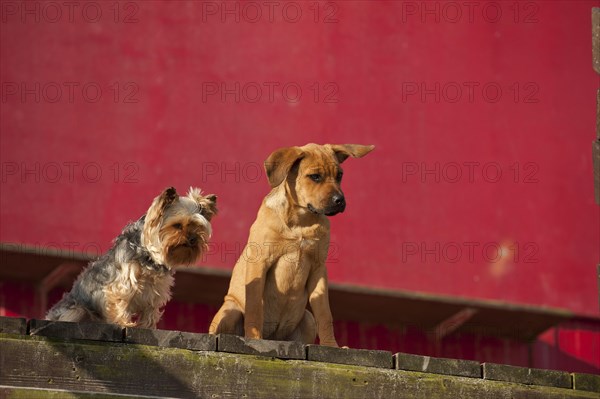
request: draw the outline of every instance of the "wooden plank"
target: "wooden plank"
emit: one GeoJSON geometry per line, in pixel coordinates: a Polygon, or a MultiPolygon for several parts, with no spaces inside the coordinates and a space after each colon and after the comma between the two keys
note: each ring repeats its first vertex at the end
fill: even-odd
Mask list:
{"type": "Polygon", "coordinates": [[[599,393],[600,395],[600,375],[596,375],[581,373],[572,373],[573,381],[573,388],[577,390],[582,390],[599,393]]]}
{"type": "Polygon", "coordinates": [[[117,325],[104,323],[82,322],[81,323],[43,320],[33,319],[29,321],[29,331],[31,335],[51,337],[63,339],[70,339],[91,340],[121,342],[123,339],[123,328],[117,325]]]}
{"type": "Polygon", "coordinates": [[[22,335],[26,334],[27,328],[27,324],[26,319],[22,318],[6,317],[2,316],[0,319],[0,333],[11,334],[15,334],[22,335]]]}
{"type": "Polygon", "coordinates": [[[375,367],[387,369],[393,368],[393,356],[391,352],[379,350],[356,349],[344,348],[339,348],[317,345],[307,345],[307,360],[340,364],[361,366],[368,367],[375,367]]]}
{"type": "Polygon", "coordinates": [[[573,317],[573,312],[561,309],[551,309],[485,300],[473,300],[428,294],[387,290],[336,284],[331,284],[329,295],[333,315],[335,320],[348,320],[362,322],[389,324],[405,324],[415,326],[427,332],[433,332],[440,323],[450,318],[465,308],[470,308],[476,310],[472,317],[454,331],[458,333],[463,332],[529,341],[548,329],[573,317]]]}
{"type": "Polygon", "coordinates": [[[273,357],[281,359],[289,359],[306,360],[306,352],[305,345],[298,342],[288,341],[282,341],[255,339],[247,339],[240,336],[225,334],[220,334],[218,337],[218,351],[223,352],[273,357]]]}
{"type": "Polygon", "coordinates": [[[88,341],[68,342],[55,341],[40,337],[23,337],[18,339],[13,335],[0,335],[0,380],[6,386],[74,390],[90,392],[160,396],[187,398],[197,397],[220,398],[345,398],[349,399],[380,398],[427,399],[455,398],[468,399],[554,399],[597,398],[596,393],[551,387],[527,386],[520,384],[406,371],[293,360],[282,360],[246,355],[237,355],[214,352],[196,352],[178,349],[88,341]]]}
{"type": "Polygon", "coordinates": [[[126,398],[135,399],[157,398],[154,396],[126,395],[103,393],[75,391],[56,390],[21,387],[10,387],[0,385],[0,398],[5,399],[128,399],[126,398]]]}
{"type": "Polygon", "coordinates": [[[513,382],[531,385],[538,385],[551,386],[563,388],[572,388],[572,378],[570,374],[562,371],[525,368],[501,364],[487,363],[483,363],[482,366],[484,379],[513,382]]]}
{"type": "Polygon", "coordinates": [[[465,308],[451,316],[434,327],[432,335],[434,339],[439,340],[443,339],[446,336],[451,334],[455,331],[461,327],[475,315],[479,311],[473,308],[465,308]]]}
{"type": "Polygon", "coordinates": [[[398,353],[394,355],[396,369],[401,370],[405,370],[427,372],[439,374],[451,375],[476,378],[482,378],[482,374],[481,365],[475,361],[440,358],[403,353],[398,353]]]}
{"type": "Polygon", "coordinates": [[[217,341],[216,336],[212,335],[186,332],[152,329],[136,328],[125,328],[125,342],[138,344],[177,348],[200,351],[217,351],[217,341]]]}
{"type": "MultiPolygon", "coordinates": [[[[72,251],[57,251],[50,247],[38,247],[17,243],[0,243],[0,264],[10,266],[0,268],[0,278],[14,280],[39,282],[62,264],[68,262],[77,262],[80,255],[72,251]]],[[[88,263],[79,259],[79,263],[82,269],[88,263]]],[[[64,288],[70,288],[72,281],[64,283],[64,288]]],[[[72,277],[74,280],[77,272],[72,277]]]]}

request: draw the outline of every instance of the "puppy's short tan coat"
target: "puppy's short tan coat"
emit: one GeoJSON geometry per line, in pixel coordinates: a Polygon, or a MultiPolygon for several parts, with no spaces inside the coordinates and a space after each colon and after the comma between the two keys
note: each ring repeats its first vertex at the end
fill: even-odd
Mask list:
{"type": "Polygon", "coordinates": [[[374,146],[352,145],[323,145],[309,144],[302,147],[283,148],[273,152],[265,162],[266,173],[272,189],[263,201],[255,221],[250,230],[248,242],[233,271],[229,289],[222,306],[213,319],[209,330],[211,334],[225,333],[243,335],[248,338],[257,338],[300,341],[306,343],[314,343],[318,332],[321,345],[338,346],[333,332],[333,321],[329,305],[327,275],[325,263],[329,244],[329,221],[327,217],[344,211],[346,203],[340,187],[342,172],[340,164],[349,157],[362,157],[373,150],[374,146]],[[309,302],[314,315],[305,308],[309,302]]]}

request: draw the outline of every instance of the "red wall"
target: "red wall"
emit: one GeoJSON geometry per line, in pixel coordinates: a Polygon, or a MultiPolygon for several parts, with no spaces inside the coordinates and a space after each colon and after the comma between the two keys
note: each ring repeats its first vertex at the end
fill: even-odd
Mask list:
{"type": "Polygon", "coordinates": [[[600,83],[591,66],[591,6],[600,6],[599,1],[505,2],[384,2],[374,1],[249,3],[185,1],[165,2],[77,2],[73,7],[60,3],[2,1],[0,30],[1,144],[0,242],[33,244],[41,250],[56,245],[78,251],[105,251],[124,224],[142,214],[162,188],[172,184],[182,191],[192,184],[219,195],[220,214],[214,221],[214,246],[203,265],[230,269],[233,265],[268,186],[260,168],[267,155],[278,147],[316,142],[376,144],[376,150],[365,158],[344,163],[347,212],[332,219],[330,273],[332,281],[565,308],[589,316],[598,316],[599,207],[594,204],[590,145],[595,136],[595,93],[600,83]]]}

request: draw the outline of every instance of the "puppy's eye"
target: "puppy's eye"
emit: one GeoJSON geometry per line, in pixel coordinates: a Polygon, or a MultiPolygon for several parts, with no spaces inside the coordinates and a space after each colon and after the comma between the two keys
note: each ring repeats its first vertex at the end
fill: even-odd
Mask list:
{"type": "Polygon", "coordinates": [[[339,171],[336,176],[336,179],[338,182],[342,180],[343,174],[343,172],[339,171]]]}
{"type": "Polygon", "coordinates": [[[311,174],[307,176],[316,183],[317,181],[317,183],[322,181],[322,176],[319,174],[311,174]]]}
{"type": "Polygon", "coordinates": [[[183,225],[180,223],[177,223],[173,224],[173,227],[176,229],[181,230],[183,229],[183,225]]]}

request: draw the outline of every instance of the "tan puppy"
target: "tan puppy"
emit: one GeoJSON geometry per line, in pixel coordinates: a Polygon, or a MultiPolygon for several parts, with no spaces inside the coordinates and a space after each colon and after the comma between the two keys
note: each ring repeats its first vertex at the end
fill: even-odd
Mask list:
{"type": "Polygon", "coordinates": [[[327,275],[325,264],[329,243],[329,221],[327,217],[344,211],[346,204],[340,185],[343,173],[340,164],[349,157],[360,158],[372,151],[375,146],[351,145],[324,145],[308,144],[302,147],[283,148],[273,152],[265,162],[266,173],[272,190],[265,198],[258,212],[257,218],[250,230],[248,242],[233,271],[228,293],[221,308],[215,316],[208,332],[212,334],[225,333],[243,335],[247,338],[260,338],[277,340],[298,341],[309,344],[315,343],[317,332],[322,345],[338,346],[333,331],[333,321],[329,305],[327,275]],[[306,308],[309,301],[314,317],[306,308]]]}

